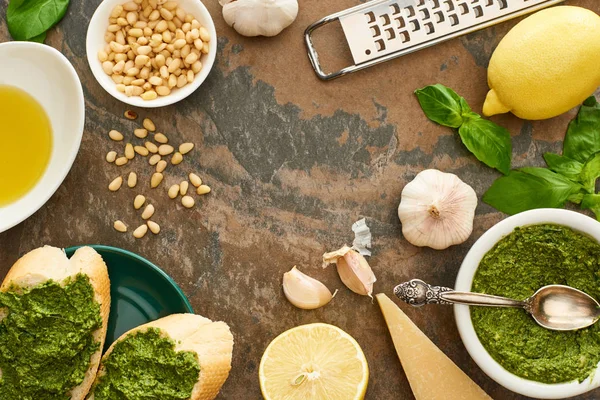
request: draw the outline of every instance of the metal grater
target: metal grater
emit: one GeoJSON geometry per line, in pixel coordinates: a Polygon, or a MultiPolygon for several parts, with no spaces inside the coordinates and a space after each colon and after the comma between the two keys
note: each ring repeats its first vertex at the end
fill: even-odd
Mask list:
{"type": "Polygon", "coordinates": [[[442,42],[540,9],[558,3],[564,0],[374,0],[328,16],[309,26],[305,32],[305,40],[310,60],[319,78],[323,80],[330,80],[374,65],[442,42]],[[312,43],[311,35],[314,30],[336,20],[340,22],[354,61],[353,65],[331,73],[325,73],[319,64],[318,55],[312,43]]]}

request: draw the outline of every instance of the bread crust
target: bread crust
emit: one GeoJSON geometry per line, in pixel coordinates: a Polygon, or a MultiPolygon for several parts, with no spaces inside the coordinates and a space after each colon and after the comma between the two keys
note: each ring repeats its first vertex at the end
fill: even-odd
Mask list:
{"type": "Polygon", "coordinates": [[[73,277],[80,273],[88,276],[90,283],[94,289],[95,299],[100,305],[100,313],[103,325],[93,333],[94,337],[99,344],[99,350],[93,354],[90,360],[90,365],[85,375],[84,381],[70,391],[71,400],[83,400],[89,391],[94,381],[99,364],[105,340],[108,323],[108,319],[110,308],[110,282],[107,267],[102,258],[95,250],[89,247],[80,247],[69,260],[62,249],[49,246],[45,246],[33,250],[21,257],[10,269],[0,286],[0,291],[7,292],[12,285],[21,288],[32,288],[51,280],[64,284],[66,279],[73,277]]]}
{"type": "MultiPolygon", "coordinates": [[[[200,367],[198,379],[192,391],[191,400],[212,400],[216,397],[227,378],[230,370],[234,343],[232,334],[227,324],[223,322],[214,322],[207,318],[193,314],[173,314],[134,328],[120,336],[109,348],[102,358],[103,362],[109,356],[117,343],[133,333],[144,331],[150,328],[158,328],[164,336],[173,339],[176,343],[175,351],[191,351],[197,355],[200,367]]],[[[105,373],[102,362],[98,372],[97,380],[105,373]]],[[[92,392],[87,400],[95,400],[92,392]]]]}

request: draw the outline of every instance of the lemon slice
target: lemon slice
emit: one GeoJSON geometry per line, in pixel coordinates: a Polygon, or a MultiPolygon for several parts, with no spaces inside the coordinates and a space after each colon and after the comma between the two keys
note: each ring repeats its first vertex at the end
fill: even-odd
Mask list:
{"type": "Polygon", "coordinates": [[[321,323],[314,323],[293,328],[276,337],[267,348],[260,363],[259,376],[262,393],[266,400],[305,400],[310,399],[321,400],[363,400],[368,384],[369,372],[366,359],[358,343],[349,334],[334,326],[321,323]]]}

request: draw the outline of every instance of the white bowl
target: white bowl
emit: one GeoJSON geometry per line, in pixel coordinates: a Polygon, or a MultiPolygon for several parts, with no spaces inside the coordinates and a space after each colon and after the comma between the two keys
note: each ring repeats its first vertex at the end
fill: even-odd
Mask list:
{"type": "Polygon", "coordinates": [[[194,81],[181,88],[174,88],[168,96],[160,96],[156,99],[147,101],[138,96],[129,97],[116,89],[116,83],[102,70],[102,65],[97,56],[98,52],[102,50],[106,44],[104,37],[109,24],[108,19],[113,8],[117,5],[125,3],[129,0],[104,0],[97,8],[92,17],[89,24],[86,39],[86,51],[89,65],[95,78],[104,89],[115,98],[127,104],[138,107],[151,108],[166,106],[178,102],[193,93],[204,81],[208,75],[215,61],[217,48],[217,36],[214,23],[208,10],[199,0],[177,0],[181,8],[196,18],[202,26],[206,28],[211,36],[208,54],[203,54],[200,59],[203,66],[201,70],[195,77],[194,81]]]}
{"type": "Polygon", "coordinates": [[[23,221],[44,205],[61,184],[69,171],[78,152],[84,128],[85,112],[83,92],[77,73],[68,60],[59,52],[53,48],[42,44],[26,42],[8,42],[0,44],[0,84],[10,85],[22,89],[35,98],[44,109],[50,120],[52,128],[52,151],[49,163],[42,177],[32,189],[22,197],[14,202],[0,208],[0,233],[23,221]]]}
{"type": "MultiPolygon", "coordinates": [[[[526,396],[543,399],[559,399],[579,395],[594,389],[600,387],[600,373],[594,372],[583,382],[574,381],[565,383],[553,384],[546,384],[522,378],[509,372],[491,357],[479,340],[473,326],[468,306],[455,304],[454,308],[456,321],[461,338],[467,350],[473,359],[486,374],[501,385],[512,391],[526,396]]],[[[466,256],[459,270],[455,286],[456,291],[470,291],[475,273],[483,256],[501,239],[512,232],[517,227],[536,224],[551,223],[565,226],[586,234],[600,242],[600,222],[577,212],[559,209],[536,209],[512,216],[495,225],[477,240],[466,256]]]]}

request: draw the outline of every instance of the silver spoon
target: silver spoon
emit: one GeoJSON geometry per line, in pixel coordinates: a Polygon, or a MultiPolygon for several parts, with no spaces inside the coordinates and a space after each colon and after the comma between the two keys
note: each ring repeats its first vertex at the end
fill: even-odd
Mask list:
{"type": "Polygon", "coordinates": [[[394,287],[394,294],[400,299],[411,305],[418,307],[427,304],[460,304],[480,306],[523,308],[541,326],[551,330],[564,331],[582,329],[595,323],[600,317],[600,305],[594,298],[579,290],[565,285],[551,285],[545,286],[536,291],[532,296],[522,301],[496,296],[478,293],[456,291],[450,288],[430,285],[419,279],[414,279],[394,287]]]}

